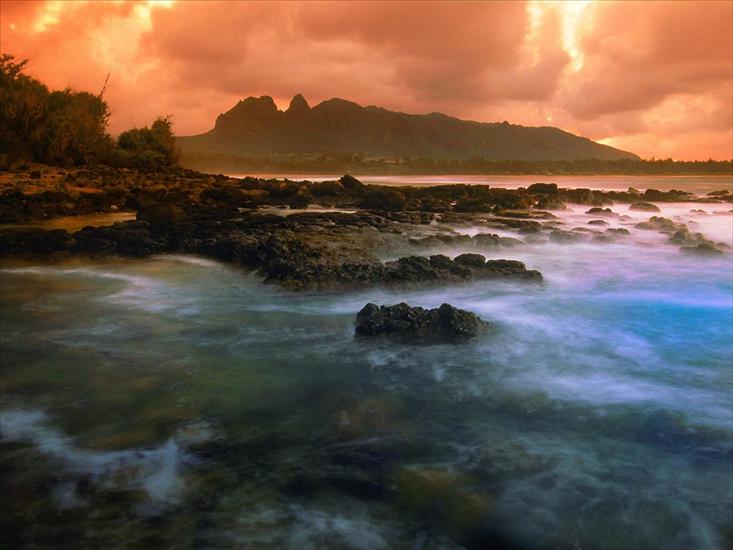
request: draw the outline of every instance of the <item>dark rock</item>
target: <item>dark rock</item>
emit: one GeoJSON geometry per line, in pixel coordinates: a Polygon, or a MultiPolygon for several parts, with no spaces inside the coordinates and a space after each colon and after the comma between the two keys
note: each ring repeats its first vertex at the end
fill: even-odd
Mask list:
{"type": "Polygon", "coordinates": [[[602,191],[595,191],[585,188],[581,188],[577,189],[566,189],[561,191],[560,196],[563,201],[578,204],[594,206],[602,206],[614,204],[612,199],[608,198],[602,191]]]}
{"type": "Polygon", "coordinates": [[[476,246],[489,248],[502,247],[512,247],[517,245],[524,244],[521,240],[509,237],[502,237],[496,234],[488,233],[481,233],[473,236],[472,241],[476,246]]]}
{"type": "Polygon", "coordinates": [[[545,194],[556,195],[558,192],[558,188],[557,184],[551,183],[536,183],[529,186],[527,190],[529,193],[536,194],[545,194]]]}
{"type": "Polygon", "coordinates": [[[186,220],[187,216],[185,210],[179,205],[171,203],[157,203],[143,208],[137,212],[137,219],[143,221],[170,223],[180,222],[186,220]]]}
{"type": "Polygon", "coordinates": [[[521,219],[558,219],[558,216],[546,211],[541,211],[536,209],[530,210],[500,210],[494,209],[494,215],[498,217],[503,217],[521,219]]]}
{"type": "Polygon", "coordinates": [[[609,208],[594,207],[585,212],[585,214],[600,216],[618,216],[618,214],[614,212],[609,208]]]}
{"type": "Polygon", "coordinates": [[[427,237],[416,239],[410,239],[410,244],[424,248],[441,248],[459,246],[470,246],[475,242],[467,235],[457,235],[443,234],[441,235],[432,235],[427,237]]]}
{"type": "Polygon", "coordinates": [[[524,263],[516,260],[494,259],[487,261],[479,272],[474,272],[474,276],[478,278],[516,279],[533,282],[541,282],[543,279],[542,274],[536,270],[527,270],[524,263]]]}
{"type": "Polygon", "coordinates": [[[591,220],[587,223],[590,225],[610,225],[604,220],[591,220]]]}
{"type": "Polygon", "coordinates": [[[380,306],[369,303],[357,314],[355,332],[357,336],[364,337],[384,336],[411,343],[438,343],[463,341],[476,336],[490,328],[490,325],[471,312],[458,309],[448,304],[443,304],[439,308],[427,310],[420,307],[411,307],[403,302],[393,306],[380,306]]]}
{"type": "Polygon", "coordinates": [[[712,243],[706,242],[707,243],[702,243],[695,246],[689,246],[681,247],[680,250],[684,253],[702,256],[720,256],[725,253],[720,250],[712,243]]]}
{"type": "Polygon", "coordinates": [[[364,209],[376,210],[397,211],[405,210],[406,199],[403,193],[394,189],[376,188],[368,188],[360,205],[364,209]]]}
{"type": "Polygon", "coordinates": [[[486,259],[483,255],[470,253],[466,253],[455,257],[454,260],[455,263],[471,268],[479,268],[483,267],[486,262],[486,259]]]}
{"type": "Polygon", "coordinates": [[[312,200],[306,193],[298,193],[291,198],[289,204],[290,208],[297,209],[302,209],[307,207],[312,200]]]}
{"type": "Polygon", "coordinates": [[[40,255],[66,253],[72,250],[76,243],[75,239],[66,230],[51,230],[47,231],[36,229],[13,229],[0,231],[0,254],[5,255],[19,254],[30,255],[40,255]]]}
{"type": "Polygon", "coordinates": [[[42,172],[39,170],[35,170],[30,172],[30,178],[33,179],[41,179],[42,175],[42,172]]]}
{"type": "Polygon", "coordinates": [[[553,230],[549,236],[550,240],[557,243],[566,244],[585,242],[587,238],[583,233],[561,230],[553,230]]]}
{"type": "Polygon", "coordinates": [[[641,211],[654,212],[660,212],[660,209],[656,205],[649,203],[639,201],[641,202],[635,202],[630,205],[629,210],[641,211]]]}
{"type": "Polygon", "coordinates": [[[649,230],[656,230],[664,232],[675,232],[679,227],[685,224],[677,224],[671,219],[659,216],[653,216],[646,222],[641,222],[635,225],[635,228],[649,230]]]}
{"type": "MultiPolygon", "coordinates": [[[[340,181],[321,181],[319,182],[315,182],[310,185],[310,191],[315,197],[322,198],[334,198],[347,194],[346,188],[342,184],[340,181]]],[[[298,194],[302,193],[304,189],[299,189],[298,194]]]]}
{"type": "Polygon", "coordinates": [[[559,198],[552,196],[545,196],[540,198],[534,206],[534,208],[542,210],[567,210],[568,208],[559,198]]]}
{"type": "Polygon", "coordinates": [[[542,224],[539,222],[531,220],[515,219],[493,219],[492,222],[500,226],[518,230],[519,232],[524,234],[529,233],[537,233],[542,231],[542,224]]]}
{"type": "Polygon", "coordinates": [[[339,179],[339,181],[344,188],[351,191],[359,191],[363,190],[366,186],[362,182],[356,178],[350,175],[346,174],[339,179]]]}
{"type": "Polygon", "coordinates": [[[605,234],[597,234],[592,237],[592,242],[597,243],[610,243],[615,242],[615,240],[613,236],[605,234]]]}

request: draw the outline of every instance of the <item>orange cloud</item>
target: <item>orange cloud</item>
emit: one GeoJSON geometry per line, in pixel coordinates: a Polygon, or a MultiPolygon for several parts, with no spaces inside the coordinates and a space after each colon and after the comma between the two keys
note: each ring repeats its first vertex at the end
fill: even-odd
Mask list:
{"type": "Polygon", "coordinates": [[[53,87],[100,88],[108,72],[112,74],[106,96],[112,109],[111,131],[148,123],[158,114],[172,114],[179,134],[196,133],[210,129],[216,116],[246,95],[271,95],[283,106],[295,92],[302,92],[312,103],[335,96],[410,112],[440,111],[476,120],[505,120],[528,125],[555,125],[647,156],[684,158],[733,158],[731,97],[733,76],[732,6],[730,2],[412,2],[159,2],[149,1],[103,2],[1,1],[0,6],[0,49],[31,60],[30,71],[53,87]]]}

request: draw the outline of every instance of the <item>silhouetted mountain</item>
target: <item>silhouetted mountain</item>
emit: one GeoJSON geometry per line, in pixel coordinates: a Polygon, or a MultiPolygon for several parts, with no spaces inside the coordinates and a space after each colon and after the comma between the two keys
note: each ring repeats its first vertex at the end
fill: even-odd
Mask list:
{"type": "Polygon", "coordinates": [[[553,127],[527,127],[507,123],[484,123],[462,120],[439,113],[417,115],[391,111],[373,106],[363,107],[353,102],[335,98],[323,102],[311,108],[302,95],[298,94],[292,100],[287,110],[280,112],[270,96],[249,97],[218,117],[212,130],[202,135],[178,138],[178,144],[184,152],[243,155],[284,154],[356,154],[386,157],[422,157],[462,159],[478,157],[500,160],[638,159],[636,155],[594,142],[553,127]]]}

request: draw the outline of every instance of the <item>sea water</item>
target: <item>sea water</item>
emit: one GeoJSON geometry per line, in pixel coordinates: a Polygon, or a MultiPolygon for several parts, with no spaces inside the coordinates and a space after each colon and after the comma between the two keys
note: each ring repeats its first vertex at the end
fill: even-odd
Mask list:
{"type": "MultiPolygon", "coordinates": [[[[633,233],[616,243],[535,244],[486,253],[487,257],[519,259],[545,275],[543,286],[487,282],[410,291],[375,289],[343,293],[290,293],[267,285],[239,267],[191,256],[161,256],[148,259],[5,264],[0,275],[2,364],[0,414],[2,478],[1,537],[12,546],[99,548],[440,548],[492,544],[501,548],[728,548],[733,534],[733,277],[730,253],[714,258],[685,255],[662,234],[632,227],[650,215],[614,207],[633,219],[607,218],[612,227],[628,227],[633,233]],[[428,308],[447,302],[474,312],[495,325],[495,331],[461,345],[413,346],[354,338],[354,316],[365,303],[391,304],[403,301],[428,308]]],[[[662,214],[731,246],[732,226],[727,204],[662,204],[662,214]]],[[[578,205],[562,215],[572,228],[593,219],[578,205]]],[[[468,235],[490,231],[479,226],[457,228],[468,235]]]]}

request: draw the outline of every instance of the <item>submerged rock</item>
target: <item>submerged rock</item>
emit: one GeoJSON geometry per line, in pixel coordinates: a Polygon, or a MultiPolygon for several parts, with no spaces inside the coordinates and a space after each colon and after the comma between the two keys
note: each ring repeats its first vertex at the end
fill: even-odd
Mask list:
{"type": "Polygon", "coordinates": [[[622,236],[630,235],[630,231],[624,228],[608,228],[607,230],[606,228],[606,233],[614,235],[624,235],[622,236]]]}
{"type": "Polygon", "coordinates": [[[587,240],[586,235],[581,232],[576,232],[561,230],[558,229],[551,232],[549,236],[550,240],[557,243],[566,244],[583,242],[587,240]]]}
{"type": "Polygon", "coordinates": [[[479,247],[511,247],[523,244],[522,240],[510,237],[502,237],[496,234],[490,233],[480,233],[472,236],[472,242],[479,247]]]}
{"type": "Polygon", "coordinates": [[[720,256],[725,253],[720,250],[712,243],[708,242],[704,242],[695,246],[684,246],[679,249],[684,253],[702,256],[720,256]]]}
{"type": "Polygon", "coordinates": [[[641,222],[633,226],[638,229],[651,230],[657,230],[663,232],[674,232],[680,228],[685,224],[678,224],[668,218],[657,216],[653,216],[646,222],[641,222]]]}
{"type": "Polygon", "coordinates": [[[470,312],[458,309],[448,304],[443,304],[438,308],[427,310],[420,307],[412,307],[405,303],[389,306],[378,306],[369,302],[356,316],[355,335],[364,337],[385,336],[413,343],[433,343],[461,341],[472,338],[489,329],[491,325],[470,312]]]}
{"type": "Polygon", "coordinates": [[[593,207],[584,213],[591,215],[602,216],[618,216],[617,212],[614,212],[609,208],[593,207]]]}

